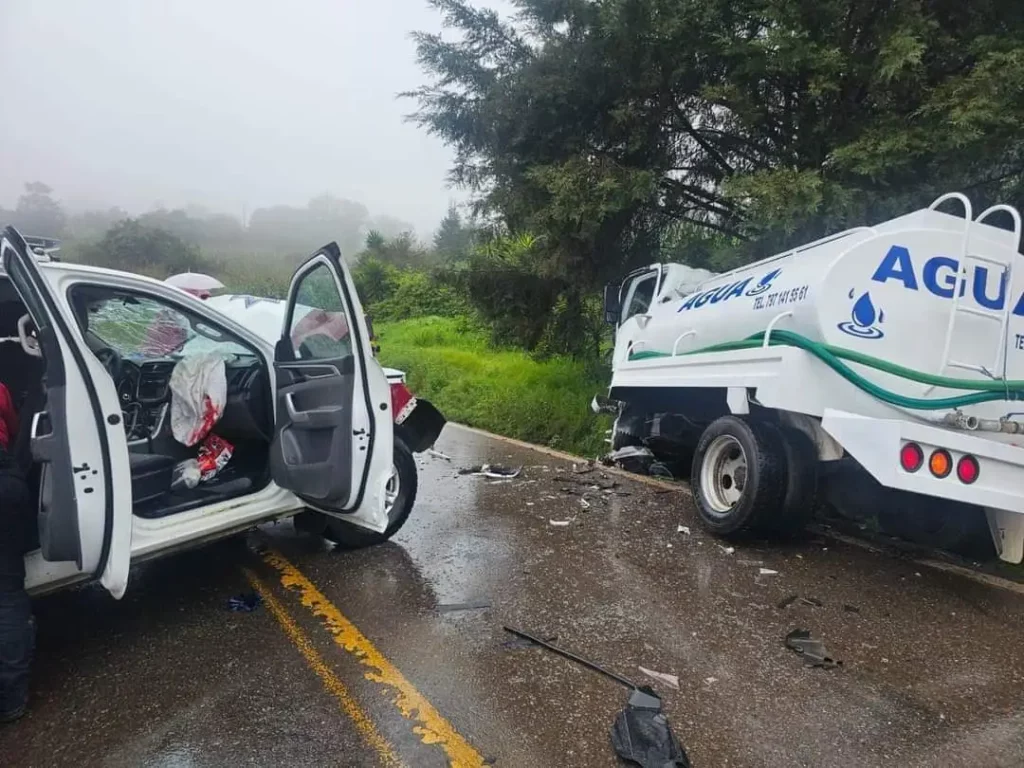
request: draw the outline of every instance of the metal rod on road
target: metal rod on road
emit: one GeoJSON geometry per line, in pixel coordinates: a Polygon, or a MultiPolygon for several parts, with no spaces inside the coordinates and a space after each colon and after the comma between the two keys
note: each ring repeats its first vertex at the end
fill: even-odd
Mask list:
{"type": "Polygon", "coordinates": [[[558,647],[525,632],[505,625],[504,630],[532,642],[566,658],[604,675],[629,688],[634,689],[638,687],[633,681],[629,680],[571,652],[558,647]]]}

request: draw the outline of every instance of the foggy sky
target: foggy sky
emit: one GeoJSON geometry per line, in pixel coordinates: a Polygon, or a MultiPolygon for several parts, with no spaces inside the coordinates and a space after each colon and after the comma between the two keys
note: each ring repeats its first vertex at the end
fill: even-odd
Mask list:
{"type": "Polygon", "coordinates": [[[119,205],[132,213],[194,202],[233,214],[276,203],[300,205],[323,191],[364,203],[374,215],[391,214],[414,224],[420,237],[429,237],[451,201],[465,197],[444,184],[452,152],[401,117],[414,109],[414,102],[395,99],[397,93],[427,82],[417,66],[410,30],[439,30],[440,17],[421,0],[172,0],[0,0],[0,206],[12,207],[25,181],[43,181],[55,188],[54,195],[71,208],[119,205]]]}

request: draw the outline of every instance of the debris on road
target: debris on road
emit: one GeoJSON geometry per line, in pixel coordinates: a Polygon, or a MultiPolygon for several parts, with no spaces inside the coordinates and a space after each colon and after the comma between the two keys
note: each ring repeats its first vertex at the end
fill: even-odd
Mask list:
{"type": "Polygon", "coordinates": [[[778,571],[762,567],[759,570],[759,575],[778,575],[778,571]]]}
{"type": "Polygon", "coordinates": [[[624,710],[617,715],[611,734],[612,743],[616,752],[622,759],[645,768],[690,768],[691,764],[685,751],[671,730],[666,716],[661,710],[661,701],[650,688],[641,688],[633,691],[624,710]]]}
{"type": "Polygon", "coordinates": [[[452,458],[443,453],[432,448],[427,450],[427,454],[433,457],[441,459],[445,461],[451,462],[452,458]]]}
{"type": "Polygon", "coordinates": [[[494,464],[483,464],[459,470],[459,475],[470,475],[481,476],[501,480],[507,480],[517,478],[522,471],[522,467],[512,468],[494,464]]]}
{"type": "MultiPolygon", "coordinates": [[[[541,647],[531,640],[519,636],[515,636],[502,643],[502,647],[508,650],[516,650],[533,649],[541,647]]],[[[558,635],[552,635],[543,638],[546,643],[552,643],[558,640],[558,635]]]]}
{"type": "Polygon", "coordinates": [[[842,609],[846,612],[850,613],[859,614],[861,610],[857,606],[849,604],[844,604],[842,609]]]}
{"type": "Polygon", "coordinates": [[[756,567],[763,566],[763,561],[759,560],[737,560],[738,564],[742,566],[756,567]]]}
{"type": "Polygon", "coordinates": [[[731,555],[735,553],[735,548],[730,546],[729,547],[721,545],[718,545],[721,550],[727,555],[731,555]]]}
{"type": "Polygon", "coordinates": [[[577,663],[585,667],[601,674],[629,688],[634,689],[638,687],[634,682],[576,654],[523,631],[505,625],[502,629],[516,636],[534,643],[554,653],[577,663]]]}
{"type": "Polygon", "coordinates": [[[796,594],[792,594],[787,597],[778,603],[777,603],[776,607],[781,610],[786,608],[792,604],[798,601],[802,604],[814,607],[823,607],[823,602],[817,598],[800,596],[796,594]]]}
{"type": "Polygon", "coordinates": [[[591,508],[591,505],[584,496],[579,499],[580,506],[585,510],[591,508]]]}
{"type": "Polygon", "coordinates": [[[641,446],[625,446],[606,455],[601,461],[608,465],[617,465],[624,470],[638,474],[649,474],[651,466],[655,460],[653,452],[648,448],[641,446]]]}
{"type": "Polygon", "coordinates": [[[687,535],[691,535],[691,531],[689,527],[681,525],[677,526],[677,533],[683,533],[687,535]]]}
{"type": "Polygon", "coordinates": [[[439,613],[448,613],[489,609],[491,606],[490,602],[485,600],[472,600],[467,602],[440,604],[436,606],[439,613]]]}
{"type": "Polygon", "coordinates": [[[638,668],[642,673],[655,680],[662,682],[675,690],[679,690],[679,680],[678,676],[660,672],[648,669],[642,666],[638,666],[638,668]]]}
{"type": "Polygon", "coordinates": [[[239,612],[253,612],[258,608],[262,601],[262,599],[258,593],[254,592],[245,593],[229,598],[227,602],[227,606],[230,611],[239,612]]]}
{"type": "Polygon", "coordinates": [[[830,657],[821,640],[812,637],[808,630],[800,629],[794,629],[785,637],[785,645],[792,650],[804,657],[808,666],[830,669],[840,666],[842,662],[830,657]]]}
{"type": "Polygon", "coordinates": [[[572,464],[572,472],[575,474],[585,474],[594,471],[595,467],[593,462],[588,462],[584,464],[572,464]]]}
{"type": "Polygon", "coordinates": [[[552,526],[561,527],[565,527],[569,525],[573,520],[559,520],[549,519],[549,524],[552,526]]]}
{"type": "Polygon", "coordinates": [[[663,462],[655,461],[651,463],[648,469],[648,474],[653,477],[658,477],[670,480],[674,480],[676,478],[663,462]]]}

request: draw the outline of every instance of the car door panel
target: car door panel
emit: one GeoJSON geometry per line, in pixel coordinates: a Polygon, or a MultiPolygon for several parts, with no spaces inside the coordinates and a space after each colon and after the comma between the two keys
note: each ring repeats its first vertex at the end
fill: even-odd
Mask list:
{"type": "Polygon", "coordinates": [[[73,332],[71,314],[43,273],[20,234],[12,228],[6,228],[0,246],[3,266],[34,321],[45,363],[45,405],[23,429],[29,429],[32,458],[40,467],[38,524],[41,556],[52,562],[73,561],[79,570],[97,578],[117,598],[126,588],[130,564],[131,510],[130,474],[118,399],[113,383],[97,359],[82,348],[80,335],[73,332]]]}
{"type": "Polygon", "coordinates": [[[370,352],[368,332],[353,284],[333,242],[316,253],[296,273],[291,284],[284,328],[275,353],[276,393],[275,439],[271,447],[271,472],[277,485],[289,489],[314,508],[378,531],[386,529],[387,517],[383,510],[383,488],[390,470],[393,441],[390,419],[390,396],[387,381],[370,352]]]}

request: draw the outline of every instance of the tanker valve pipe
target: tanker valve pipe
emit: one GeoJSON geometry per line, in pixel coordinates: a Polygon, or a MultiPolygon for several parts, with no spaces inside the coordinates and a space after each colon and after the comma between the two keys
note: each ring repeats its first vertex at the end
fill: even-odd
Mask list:
{"type": "Polygon", "coordinates": [[[1012,434],[1024,434],[1024,422],[1012,420],[1008,416],[998,419],[984,419],[973,416],[966,415],[958,410],[944,416],[942,421],[945,425],[968,431],[979,431],[1012,434]]]}
{"type": "Polygon", "coordinates": [[[777,323],[782,320],[793,315],[793,311],[786,311],[775,316],[769,323],[765,331],[762,347],[765,348],[769,347],[771,333],[777,323]]]}

